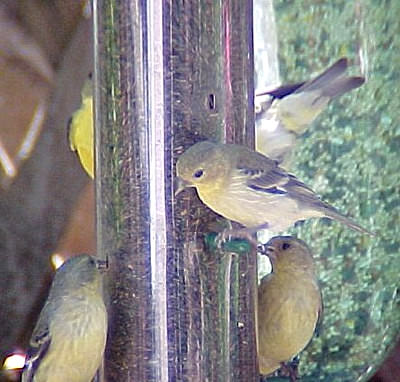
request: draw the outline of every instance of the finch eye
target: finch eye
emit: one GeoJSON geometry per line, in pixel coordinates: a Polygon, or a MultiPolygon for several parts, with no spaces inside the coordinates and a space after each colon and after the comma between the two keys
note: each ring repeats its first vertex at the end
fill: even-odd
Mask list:
{"type": "Polygon", "coordinates": [[[196,171],[193,175],[194,178],[198,178],[197,179],[202,177],[204,173],[203,169],[200,169],[196,171]]]}
{"type": "Polygon", "coordinates": [[[288,243],[283,243],[282,246],[282,250],[286,250],[290,248],[292,246],[288,243]]]}

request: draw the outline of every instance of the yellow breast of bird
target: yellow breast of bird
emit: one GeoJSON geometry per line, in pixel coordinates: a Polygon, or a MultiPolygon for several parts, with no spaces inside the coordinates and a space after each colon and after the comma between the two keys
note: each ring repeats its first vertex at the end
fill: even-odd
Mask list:
{"type": "Polygon", "coordinates": [[[92,97],[87,97],[82,102],[81,108],[74,113],[71,124],[70,145],[72,150],[77,151],[82,165],[92,179],[94,174],[93,144],[94,146],[93,131],[93,101],[92,97]]]}
{"type": "Polygon", "coordinates": [[[313,336],[318,318],[321,300],[318,287],[314,280],[302,279],[301,283],[296,281],[295,277],[282,278],[278,279],[272,275],[268,280],[260,285],[258,307],[258,335],[260,372],[267,375],[280,367],[280,363],[290,360],[306,346],[313,336]]]}
{"type": "Polygon", "coordinates": [[[233,175],[229,184],[219,189],[211,189],[198,187],[198,193],[201,200],[212,209],[219,214],[230,220],[238,222],[247,227],[256,227],[268,223],[268,229],[274,232],[282,232],[291,226],[298,220],[320,216],[318,212],[308,209],[303,208],[298,205],[297,201],[282,194],[276,194],[263,191],[253,190],[247,186],[245,177],[241,175],[233,175]]]}
{"type": "Polygon", "coordinates": [[[256,151],[260,152],[272,159],[279,160],[282,167],[287,167],[289,154],[296,143],[296,136],[286,129],[282,122],[276,122],[276,128],[270,129],[270,121],[263,119],[256,128],[256,151]]]}
{"type": "Polygon", "coordinates": [[[308,92],[296,93],[288,96],[281,100],[277,101],[279,103],[278,110],[278,119],[280,119],[288,130],[293,131],[298,134],[303,133],[307,126],[312,123],[323,110],[329,102],[329,98],[321,96],[320,92],[314,91],[312,92],[308,92]]]}
{"type": "Polygon", "coordinates": [[[50,326],[51,340],[47,355],[43,360],[35,374],[34,382],[87,382],[92,380],[100,364],[106,341],[107,315],[103,302],[99,299],[98,304],[94,300],[90,305],[84,302],[80,302],[80,306],[75,305],[73,309],[69,306],[62,307],[56,314],[62,319],[53,320],[54,324],[50,326]]]}

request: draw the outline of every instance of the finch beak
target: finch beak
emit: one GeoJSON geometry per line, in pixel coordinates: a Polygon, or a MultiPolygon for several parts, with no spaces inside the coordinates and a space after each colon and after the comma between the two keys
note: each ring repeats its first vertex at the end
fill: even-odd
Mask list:
{"type": "Polygon", "coordinates": [[[177,176],[175,179],[175,183],[174,188],[175,190],[174,195],[175,197],[186,188],[188,187],[192,187],[193,185],[188,182],[177,176]]]}
{"type": "Polygon", "coordinates": [[[275,248],[271,246],[267,245],[265,249],[265,253],[269,258],[272,264],[275,262],[276,262],[277,257],[275,252],[275,248]]]}

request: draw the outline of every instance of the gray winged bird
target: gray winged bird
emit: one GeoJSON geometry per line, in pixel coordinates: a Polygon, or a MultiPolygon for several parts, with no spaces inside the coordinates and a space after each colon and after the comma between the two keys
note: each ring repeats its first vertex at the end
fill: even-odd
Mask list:
{"type": "Polygon", "coordinates": [[[278,160],[286,165],[297,139],[320,114],[331,100],[361,86],[366,80],[362,76],[347,76],[348,58],[341,58],[315,78],[308,81],[292,84],[284,85],[273,90],[261,93],[256,96],[256,150],[271,158],[278,160]]]}

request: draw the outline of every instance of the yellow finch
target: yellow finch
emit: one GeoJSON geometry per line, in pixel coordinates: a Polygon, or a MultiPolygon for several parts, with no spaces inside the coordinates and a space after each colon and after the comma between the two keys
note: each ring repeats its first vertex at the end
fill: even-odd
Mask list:
{"type": "Polygon", "coordinates": [[[82,93],[82,102],[81,106],[73,115],[69,123],[69,139],[71,150],[76,151],[79,157],[82,166],[90,177],[94,179],[94,161],[93,157],[94,153],[93,124],[93,100],[92,81],[88,80],[85,84],[82,93]]]}
{"type": "Polygon", "coordinates": [[[22,382],[90,382],[100,366],[105,346],[107,330],[107,315],[102,296],[102,285],[100,272],[97,268],[96,260],[88,255],[79,255],[68,260],[57,270],[46,302],[33,332],[22,377],[22,382]]]}
{"type": "Polygon", "coordinates": [[[365,81],[364,77],[346,75],[348,64],[347,58],[341,58],[317,77],[311,80],[294,84],[285,85],[273,90],[257,95],[256,119],[257,123],[256,134],[256,150],[271,158],[282,161],[294,146],[297,136],[301,135],[306,129],[319,115],[332,99],[361,86],[365,81]]]}
{"type": "Polygon", "coordinates": [[[176,167],[178,187],[176,193],[187,187],[195,187],[201,200],[214,211],[228,219],[238,222],[248,228],[257,229],[266,228],[274,232],[281,232],[292,226],[296,221],[316,217],[325,217],[336,220],[359,232],[368,233],[368,231],[340,213],[335,208],[324,202],[306,185],[280,167],[277,162],[244,146],[232,144],[218,144],[207,141],[203,141],[192,146],[179,157],[176,167]]]}
{"type": "Polygon", "coordinates": [[[303,241],[287,236],[279,236],[271,239],[266,245],[266,250],[272,264],[272,272],[263,278],[258,288],[258,346],[259,368],[261,374],[269,374],[279,368],[281,364],[290,360],[306,347],[313,335],[321,312],[321,296],[314,268],[312,255],[308,247],[303,241]]]}

